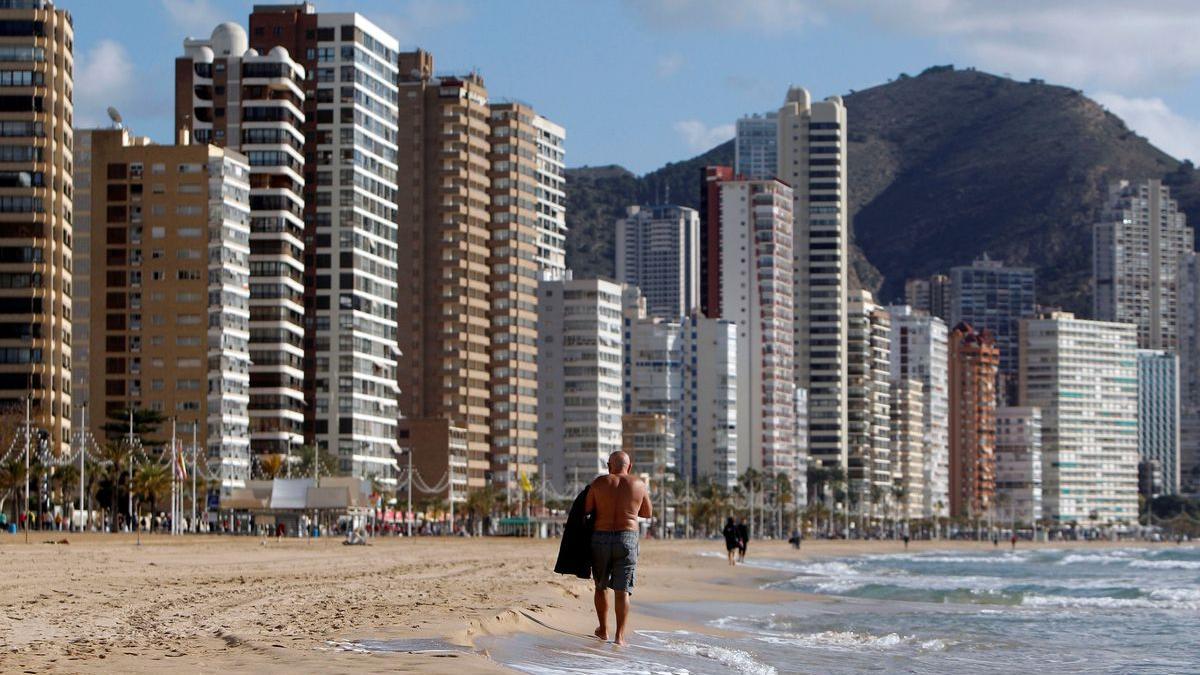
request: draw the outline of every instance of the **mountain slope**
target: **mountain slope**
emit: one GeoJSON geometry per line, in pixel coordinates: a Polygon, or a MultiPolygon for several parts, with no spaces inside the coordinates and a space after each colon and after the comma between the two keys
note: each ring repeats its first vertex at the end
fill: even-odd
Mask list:
{"type": "MultiPolygon", "coordinates": [[[[848,109],[850,204],[854,227],[854,282],[878,291],[885,301],[901,296],[906,277],[931,274],[970,261],[982,253],[1038,269],[1038,300],[1086,314],[1090,306],[1091,226],[1102,208],[1107,181],[1119,178],[1164,178],[1194,222],[1200,215],[1200,184],[1190,164],[1178,162],[1129,130],[1121,120],[1075,90],[1033,82],[1020,82],[975,71],[939,67],[843,97],[848,109]]],[[[699,197],[699,167],[709,163],[732,163],[732,142],[727,142],[695,158],[668,165],[641,178],[613,167],[568,170],[568,263],[581,275],[612,274],[612,227],[632,196],[643,203],[670,188],[671,201],[694,206],[699,197]]]]}

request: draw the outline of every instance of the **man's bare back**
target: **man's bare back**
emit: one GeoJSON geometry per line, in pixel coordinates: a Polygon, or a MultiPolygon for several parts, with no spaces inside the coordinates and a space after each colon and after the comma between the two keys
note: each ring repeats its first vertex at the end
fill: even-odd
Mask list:
{"type": "Polygon", "coordinates": [[[586,511],[596,513],[594,531],[605,532],[639,531],[638,518],[649,518],[652,514],[646,486],[639,478],[626,474],[610,474],[595,479],[592,483],[587,498],[586,511]]]}

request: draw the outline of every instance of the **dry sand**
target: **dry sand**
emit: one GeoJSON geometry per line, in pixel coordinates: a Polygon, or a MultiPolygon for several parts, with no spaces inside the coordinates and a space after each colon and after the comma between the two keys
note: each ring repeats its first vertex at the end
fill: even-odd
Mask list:
{"type": "MultiPolygon", "coordinates": [[[[348,547],[333,539],[268,541],[244,537],[146,535],[139,547],[131,535],[32,534],[27,546],[20,535],[0,535],[0,672],[158,672],[169,669],[187,672],[499,672],[504,670],[470,647],[473,637],[519,630],[547,630],[528,617],[563,630],[587,634],[594,628],[589,582],[551,573],[558,541],[515,539],[376,538],[369,547],[348,547]],[[460,654],[356,652],[354,640],[437,638],[465,647],[460,654]],[[65,538],[69,545],[40,543],[65,538]]],[[[635,628],[684,627],[680,624],[636,616],[636,604],[683,600],[728,600],[772,602],[784,595],[758,588],[772,573],[747,567],[730,568],[722,557],[702,556],[701,552],[720,552],[720,542],[644,542],[635,599],[635,628]]],[[[806,542],[801,554],[778,542],[753,542],[751,556],[788,558],[902,551],[902,544],[886,542],[806,542]]],[[[992,548],[987,542],[913,542],[913,550],[992,548]]]]}

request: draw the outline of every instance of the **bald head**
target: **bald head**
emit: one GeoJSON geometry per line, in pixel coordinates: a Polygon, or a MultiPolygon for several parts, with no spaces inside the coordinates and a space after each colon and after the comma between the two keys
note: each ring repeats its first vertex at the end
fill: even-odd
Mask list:
{"type": "Polygon", "coordinates": [[[618,451],[611,453],[608,459],[608,467],[610,474],[618,475],[627,474],[631,465],[631,461],[629,455],[623,451],[618,451]]]}

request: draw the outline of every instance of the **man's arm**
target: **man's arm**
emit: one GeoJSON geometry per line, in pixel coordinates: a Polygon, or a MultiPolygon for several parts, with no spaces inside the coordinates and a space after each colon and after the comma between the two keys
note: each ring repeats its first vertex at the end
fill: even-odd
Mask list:
{"type": "Polygon", "coordinates": [[[594,485],[588,492],[585,499],[585,508],[584,513],[585,515],[594,513],[596,509],[594,485]]]}
{"type": "Polygon", "coordinates": [[[638,516],[642,518],[650,518],[652,515],[652,511],[651,502],[647,491],[643,496],[639,509],[638,516]]]}

